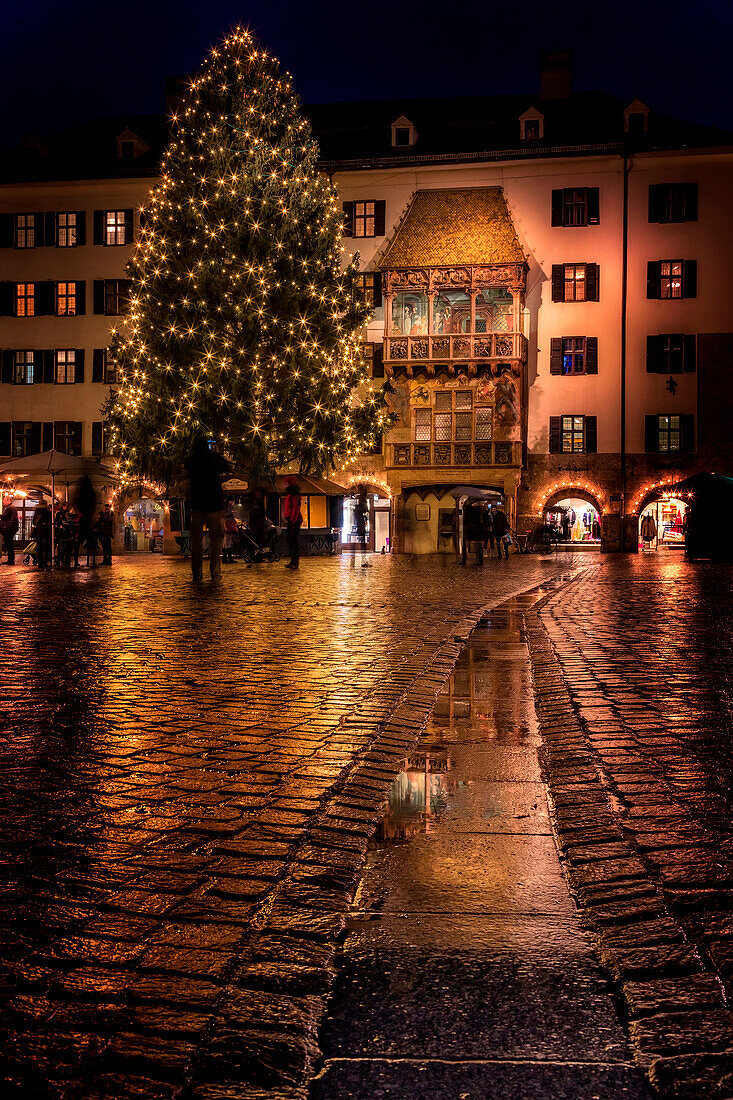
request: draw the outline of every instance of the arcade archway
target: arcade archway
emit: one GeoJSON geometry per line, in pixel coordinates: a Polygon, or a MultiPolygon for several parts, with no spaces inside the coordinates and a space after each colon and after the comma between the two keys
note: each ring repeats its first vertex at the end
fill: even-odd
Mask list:
{"type": "Polygon", "coordinates": [[[573,487],[556,490],[546,501],[543,511],[542,521],[553,529],[558,542],[570,546],[581,546],[600,548],[602,507],[598,498],[587,490],[573,487]]]}

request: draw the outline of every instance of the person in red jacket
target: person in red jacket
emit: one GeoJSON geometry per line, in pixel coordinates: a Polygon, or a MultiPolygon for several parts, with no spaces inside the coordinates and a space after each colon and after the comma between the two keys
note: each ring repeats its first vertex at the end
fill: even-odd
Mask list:
{"type": "Polygon", "coordinates": [[[283,513],[287,526],[287,540],[290,553],[290,561],[286,564],[286,568],[298,570],[300,553],[299,540],[299,531],[302,524],[301,497],[295,478],[289,477],[287,481],[287,488],[283,504],[283,513]]]}

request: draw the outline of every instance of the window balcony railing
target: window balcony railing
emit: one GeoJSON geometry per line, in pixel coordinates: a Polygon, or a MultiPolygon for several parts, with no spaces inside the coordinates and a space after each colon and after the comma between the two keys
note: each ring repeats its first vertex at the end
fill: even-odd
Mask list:
{"type": "Polygon", "coordinates": [[[490,332],[486,333],[438,335],[390,336],[384,339],[384,360],[393,364],[444,361],[484,361],[513,359],[525,362],[527,351],[527,338],[521,333],[490,332]]]}

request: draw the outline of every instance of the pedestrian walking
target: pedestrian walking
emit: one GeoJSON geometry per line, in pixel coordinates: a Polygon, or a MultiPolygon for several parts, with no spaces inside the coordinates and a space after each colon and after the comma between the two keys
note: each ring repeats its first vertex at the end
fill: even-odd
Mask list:
{"type": "Polygon", "coordinates": [[[6,565],[15,565],[15,559],[14,542],[19,526],[18,511],[10,500],[3,510],[0,520],[0,534],[2,537],[3,546],[7,554],[6,565]]]}
{"type": "Polygon", "coordinates": [[[45,568],[51,564],[51,531],[52,517],[50,508],[42,497],[35,509],[31,533],[36,542],[37,554],[37,564],[39,568],[45,568]]]}
{"type": "Polygon", "coordinates": [[[489,558],[493,555],[494,543],[495,539],[493,525],[493,518],[490,506],[487,503],[482,506],[481,514],[482,530],[484,538],[483,546],[489,558]]]}
{"type": "Polygon", "coordinates": [[[504,554],[505,559],[508,559],[511,539],[509,523],[505,512],[495,504],[492,508],[492,515],[494,535],[497,543],[497,552],[499,560],[502,556],[502,549],[504,554]]]}
{"type": "Polygon", "coordinates": [[[112,565],[112,545],[115,529],[115,519],[111,504],[106,503],[102,512],[99,518],[98,529],[102,552],[102,565],[112,565]]]}
{"type": "Polygon", "coordinates": [[[224,522],[225,500],[221,480],[231,472],[232,466],[219,452],[218,444],[212,439],[202,439],[197,440],[186,463],[186,470],[190,478],[189,498],[191,509],[191,566],[194,581],[201,581],[203,577],[203,538],[204,528],[208,528],[210,539],[210,574],[213,581],[221,580],[221,567],[224,536],[224,522]]]}
{"type": "Polygon", "coordinates": [[[224,512],[224,528],[223,557],[222,559],[224,563],[233,563],[234,542],[239,530],[236,518],[233,511],[234,501],[230,499],[226,501],[224,512]]]}
{"type": "Polygon", "coordinates": [[[97,508],[97,494],[89,476],[84,474],[77,480],[73,495],[73,504],[78,516],[78,536],[75,551],[75,565],[78,565],[79,552],[82,547],[86,548],[88,565],[91,555],[92,565],[96,565],[95,557],[97,548],[97,543],[95,527],[97,508]]]}
{"type": "Polygon", "coordinates": [[[367,548],[368,538],[367,534],[369,511],[368,498],[366,488],[362,486],[358,492],[355,505],[355,522],[357,535],[361,548],[361,567],[366,568],[371,567],[367,557],[367,548]]]}
{"type": "Polygon", "coordinates": [[[290,561],[286,564],[286,568],[293,569],[299,569],[300,546],[299,541],[299,532],[302,524],[301,497],[295,478],[291,476],[287,480],[287,487],[283,507],[283,513],[287,526],[287,539],[290,556],[290,561]]]}

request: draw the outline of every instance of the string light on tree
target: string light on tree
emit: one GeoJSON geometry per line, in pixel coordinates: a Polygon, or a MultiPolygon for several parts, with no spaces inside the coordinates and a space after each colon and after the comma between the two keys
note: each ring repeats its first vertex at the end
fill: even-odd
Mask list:
{"type": "Polygon", "coordinates": [[[142,212],[140,237],[129,270],[132,286],[129,312],[122,327],[113,333],[110,351],[121,385],[108,406],[112,443],[122,484],[146,478],[166,484],[178,476],[194,440],[204,434],[214,437],[239,466],[253,476],[296,463],[303,472],[319,473],[364,453],[390,421],[383,394],[367,376],[360,334],[369,314],[357,291],[356,264],[341,270],[342,213],[334,187],[317,169],[318,150],[292,88],[291,79],[245,30],[237,29],[210,53],[172,124],[172,136],[163,160],[162,177],[142,212]]]}

